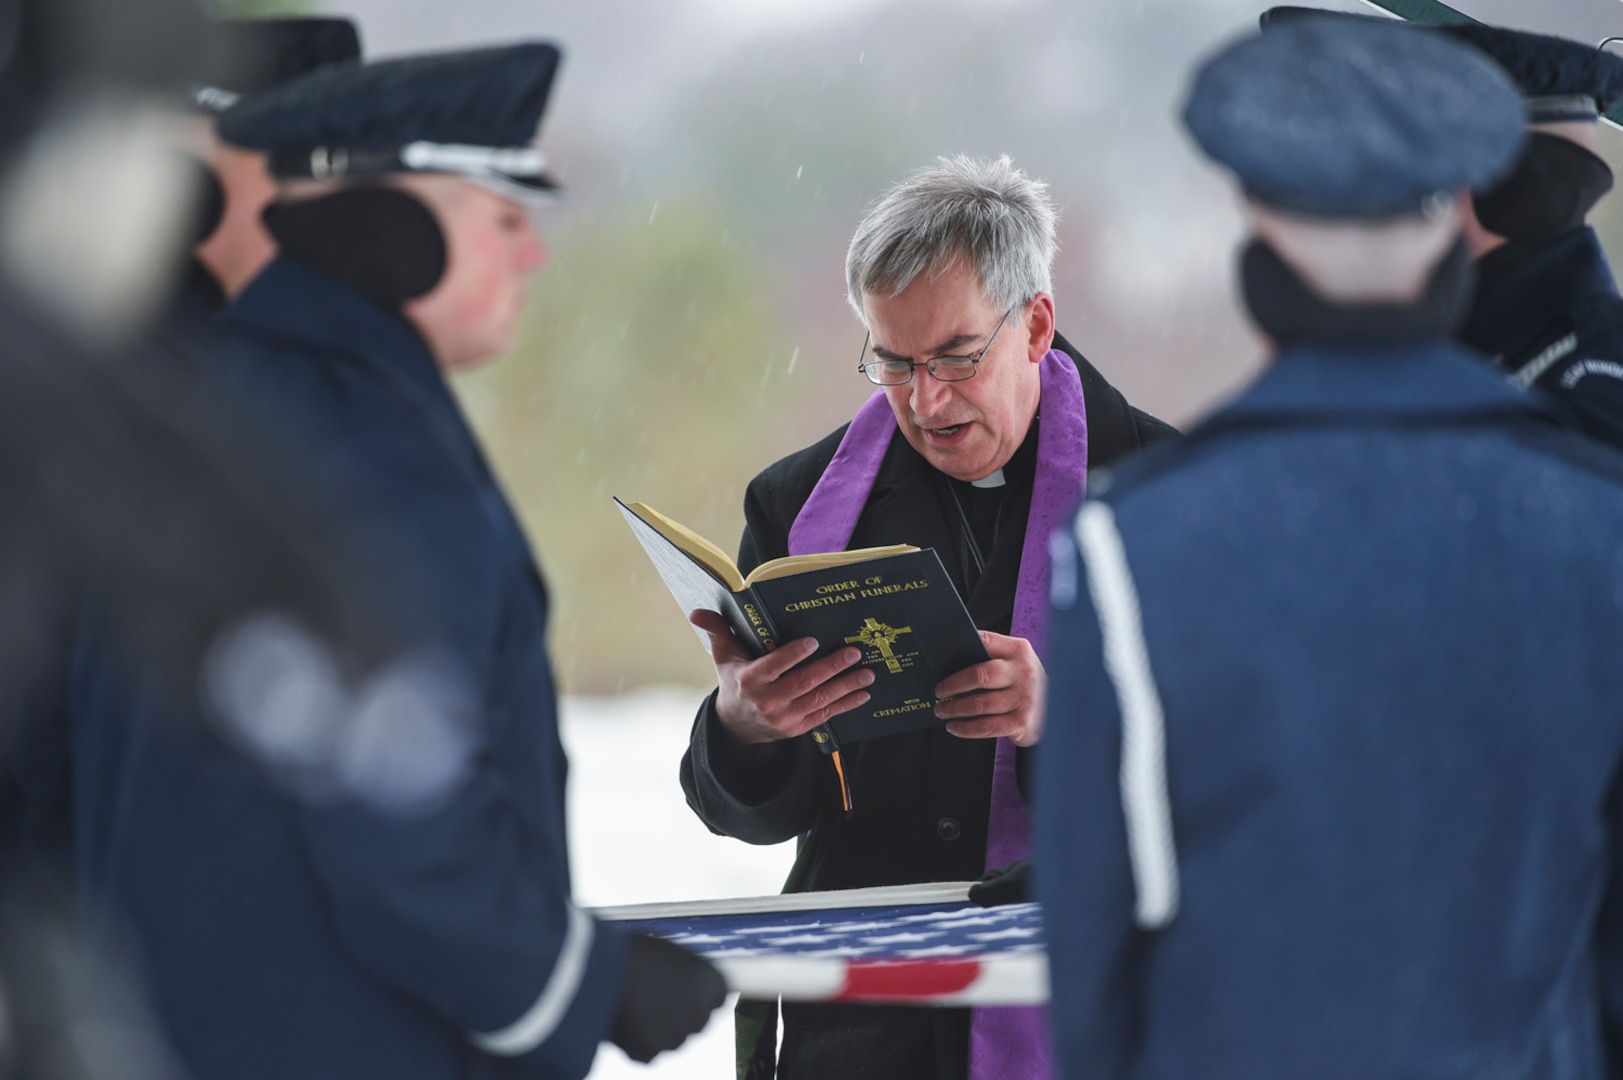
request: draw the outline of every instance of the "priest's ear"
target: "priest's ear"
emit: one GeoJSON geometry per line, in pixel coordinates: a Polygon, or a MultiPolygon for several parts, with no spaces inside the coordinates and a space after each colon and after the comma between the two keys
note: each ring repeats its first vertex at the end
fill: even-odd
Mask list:
{"type": "Polygon", "coordinates": [[[1056,324],[1053,300],[1050,294],[1040,291],[1025,307],[1022,323],[1026,330],[1028,359],[1033,363],[1038,363],[1045,357],[1052,347],[1056,324]]]}

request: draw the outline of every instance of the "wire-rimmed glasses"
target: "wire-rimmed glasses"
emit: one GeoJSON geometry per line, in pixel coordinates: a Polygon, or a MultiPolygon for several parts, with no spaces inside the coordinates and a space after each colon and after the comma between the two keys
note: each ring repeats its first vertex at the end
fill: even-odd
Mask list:
{"type": "Polygon", "coordinates": [[[904,359],[880,359],[864,362],[871,339],[871,331],[866,335],[859,357],[858,369],[874,384],[882,386],[894,386],[907,384],[913,379],[915,367],[924,366],[932,377],[943,382],[966,381],[976,374],[980,362],[1013,312],[1020,304],[1015,304],[1008,309],[982,349],[972,356],[940,356],[921,362],[904,359]]]}

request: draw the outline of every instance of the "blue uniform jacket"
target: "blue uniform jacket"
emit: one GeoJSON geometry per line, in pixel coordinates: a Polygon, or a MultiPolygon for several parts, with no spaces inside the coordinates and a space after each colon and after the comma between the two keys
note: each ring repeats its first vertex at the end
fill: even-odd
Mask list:
{"type": "Polygon", "coordinates": [[[194,259],[185,282],[180,285],[152,336],[152,353],[167,360],[175,375],[180,377],[195,376],[203,372],[212,358],[219,350],[219,324],[227,301],[219,285],[206,268],[194,259]]]}
{"type": "Polygon", "coordinates": [[[1582,228],[1531,254],[1520,256],[1500,273],[1489,270],[1496,253],[1483,260],[1484,278],[1461,340],[1494,358],[1515,385],[1549,394],[1565,411],[1565,423],[1615,447],[1623,448],[1623,302],[1594,229],[1582,228]]]}
{"type": "Polygon", "coordinates": [[[545,648],[547,597],[523,535],[425,345],[408,324],[294,261],[280,260],[250,287],[227,316],[234,343],[204,374],[231,401],[256,403],[284,434],[273,449],[286,467],[331,479],[355,516],[415,554],[416,585],[434,603],[451,654],[477,691],[479,722],[470,772],[427,813],[392,814],[361,798],[317,791],[297,799],[255,761],[203,725],[164,723],[165,701],[102,649],[81,650],[73,683],[76,879],[82,892],[129,925],[141,946],[159,1013],[192,1073],[201,1079],[310,1078],[582,1077],[610,1026],[619,998],[624,939],[572,906],[565,829],[566,762],[557,731],[555,689],[545,648]]]}
{"type": "Polygon", "coordinates": [[[1251,388],[1184,441],[1094,483],[1070,539],[1057,534],[1049,714],[1037,772],[1038,882],[1050,944],[1056,1038],[1065,1076],[1090,1079],[1602,1078],[1623,1021],[1623,903],[1616,888],[1620,833],[1617,781],[1623,725],[1623,471],[1612,452],[1549,423],[1475,357],[1440,343],[1382,352],[1336,349],[1288,351],[1251,388]]]}

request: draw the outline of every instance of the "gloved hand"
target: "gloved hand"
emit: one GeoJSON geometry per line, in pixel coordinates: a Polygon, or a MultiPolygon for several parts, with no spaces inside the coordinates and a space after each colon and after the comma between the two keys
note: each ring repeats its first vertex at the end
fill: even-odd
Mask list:
{"type": "Polygon", "coordinates": [[[724,1002],[728,990],[720,972],[706,960],[666,940],[642,934],[630,934],[626,943],[627,964],[620,1004],[609,1038],[636,1062],[646,1063],[662,1052],[674,1049],[705,1026],[711,1013],[724,1002]]]}
{"type": "Polygon", "coordinates": [[[990,870],[976,883],[969,888],[968,899],[977,906],[988,907],[1027,902],[1033,899],[1030,860],[1023,859],[1013,863],[990,870]]]}

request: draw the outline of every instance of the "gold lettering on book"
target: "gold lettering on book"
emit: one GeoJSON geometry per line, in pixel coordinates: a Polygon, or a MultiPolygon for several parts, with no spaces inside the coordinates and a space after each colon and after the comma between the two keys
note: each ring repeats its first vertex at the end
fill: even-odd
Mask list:
{"type": "Polygon", "coordinates": [[[872,715],[877,718],[881,718],[925,710],[933,708],[936,703],[934,700],[920,699],[909,699],[901,705],[876,711],[872,715]]]}
{"type": "Polygon", "coordinates": [[[744,603],[743,608],[750,623],[766,651],[773,651],[775,643],[763,619],[753,604],[744,603]]]}
{"type": "Polygon", "coordinates": [[[900,635],[912,632],[911,627],[893,628],[869,616],[858,634],[845,637],[845,642],[852,644],[861,644],[877,650],[884,659],[888,670],[893,674],[900,674],[903,669],[902,659],[894,652],[892,647],[900,635]]]}
{"type": "Polygon", "coordinates": [[[876,584],[871,587],[860,589],[856,595],[862,598],[873,598],[913,590],[928,588],[929,584],[927,578],[915,581],[885,585],[876,584]]]}
{"type": "Polygon", "coordinates": [[[786,604],[783,611],[790,613],[826,606],[857,599],[859,595],[855,592],[844,592],[835,594],[818,596],[811,599],[786,604]]]}
{"type": "Polygon", "coordinates": [[[917,590],[930,588],[928,578],[911,581],[876,585],[869,587],[857,588],[858,582],[843,582],[832,585],[819,586],[814,597],[786,604],[783,609],[786,614],[862,599],[869,599],[917,590]]]}

